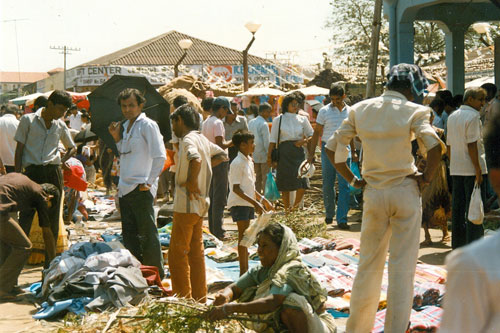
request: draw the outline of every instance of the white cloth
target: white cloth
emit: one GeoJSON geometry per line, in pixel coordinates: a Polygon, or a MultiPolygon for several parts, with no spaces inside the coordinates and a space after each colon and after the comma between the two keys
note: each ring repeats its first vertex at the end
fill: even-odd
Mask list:
{"type": "Polygon", "coordinates": [[[227,157],[227,154],[218,146],[210,141],[198,131],[191,131],[180,140],[179,146],[177,172],[175,174],[174,212],[183,213],[192,213],[203,216],[208,208],[208,201],[209,191],[212,174],[211,159],[215,156],[222,155],[227,157]],[[197,159],[201,161],[201,166],[198,178],[198,184],[200,191],[200,200],[190,200],[186,189],[183,185],[187,182],[188,176],[189,164],[192,159],[197,159]]]}
{"type": "MultiPolygon", "coordinates": [[[[201,133],[211,142],[215,144],[216,144],[215,138],[218,137],[222,137],[223,141],[225,138],[225,129],[222,120],[213,115],[212,115],[204,121],[202,126],[201,133]]],[[[228,149],[225,149],[226,153],[228,153],[228,149]]]]}
{"type": "Polygon", "coordinates": [[[271,143],[277,143],[278,139],[278,132],[280,132],[280,142],[291,141],[296,141],[313,136],[313,130],[309,122],[306,117],[296,114],[287,112],[278,116],[273,119],[270,140],[271,143]],[[283,119],[280,128],[280,119],[283,119]]]}
{"type": "Polygon", "coordinates": [[[467,105],[462,105],[459,109],[455,111],[448,117],[447,126],[447,143],[450,147],[450,174],[457,176],[475,176],[475,170],[469,154],[467,144],[477,142],[479,162],[483,174],[487,174],[487,169],[486,164],[484,147],[482,139],[482,126],[479,112],[473,108],[467,105]]]}
{"type": "Polygon", "coordinates": [[[269,145],[270,137],[270,133],[268,123],[263,117],[259,115],[258,117],[250,121],[249,125],[248,123],[249,130],[254,136],[255,149],[253,153],[253,159],[255,163],[267,163],[267,156],[269,145]]]}
{"type": "Polygon", "coordinates": [[[158,185],[158,178],[163,168],[164,162],[166,158],[166,152],[161,134],[157,123],[149,118],[142,112],[134,122],[129,132],[127,134],[127,128],[130,121],[128,119],[123,125],[123,135],[122,140],[117,143],[117,147],[120,154],[120,177],[118,187],[118,196],[122,197],[135,189],[140,184],[149,184],[151,187],[150,192],[155,198],[158,185]]]}
{"type": "Polygon", "coordinates": [[[83,124],[83,122],[81,118],[81,112],[77,111],[76,115],[71,114],[68,118],[70,123],[70,128],[75,130],[80,131],[83,124]]]}
{"type": "Polygon", "coordinates": [[[347,119],[343,121],[342,125],[328,141],[326,147],[331,151],[335,151],[335,157],[336,163],[341,163],[346,161],[348,157],[348,148],[350,143],[355,136],[360,137],[363,147],[362,175],[368,184],[377,189],[382,189],[401,184],[407,176],[417,172],[412,153],[411,140],[416,137],[421,139],[424,147],[428,150],[440,144],[444,152],[446,148],[439,138],[429,122],[430,114],[430,108],[410,102],[400,93],[388,90],[382,96],[362,101],[352,106],[347,119]]]}
{"type": "Polygon", "coordinates": [[[321,141],[326,143],[328,140],[340,126],[343,120],[347,118],[350,111],[350,107],[346,106],[341,111],[331,103],[321,108],[316,119],[316,123],[323,126],[323,134],[321,138],[321,141]]]}
{"type": "Polygon", "coordinates": [[[236,206],[241,206],[254,207],[251,203],[245,200],[232,191],[235,184],[240,185],[240,189],[248,196],[255,199],[255,175],[253,162],[250,156],[247,157],[239,151],[237,157],[231,162],[229,173],[229,182],[230,190],[227,203],[227,207],[230,208],[236,206]]]}
{"type": "Polygon", "coordinates": [[[19,122],[14,114],[6,114],[0,118],[0,157],[4,165],[9,166],[14,166],[15,151],[17,143],[14,138],[19,122]]]}
{"type": "Polygon", "coordinates": [[[500,231],[494,235],[477,241],[467,246],[453,251],[446,259],[448,275],[443,307],[444,311],[439,330],[440,333],[455,332],[500,332],[500,231]]]}

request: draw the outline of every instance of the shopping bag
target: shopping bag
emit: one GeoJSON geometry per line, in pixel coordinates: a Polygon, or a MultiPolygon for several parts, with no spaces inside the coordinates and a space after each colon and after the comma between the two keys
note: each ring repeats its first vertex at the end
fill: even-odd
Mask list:
{"type": "Polygon", "coordinates": [[[279,199],[280,198],[280,194],[273,176],[272,172],[267,173],[267,178],[265,188],[265,198],[269,200],[270,201],[275,201],[279,199]]]}
{"type": "Polygon", "coordinates": [[[269,223],[271,219],[272,213],[263,213],[245,230],[244,235],[242,239],[239,244],[240,245],[248,248],[254,244],[258,233],[266,227],[269,223]]]}
{"type": "Polygon", "coordinates": [[[475,183],[470,202],[469,206],[468,217],[469,221],[476,225],[480,225],[483,223],[484,215],[483,204],[481,196],[481,190],[479,184],[475,183]]]}
{"type": "MultiPolygon", "coordinates": [[[[352,162],[350,168],[355,177],[357,177],[359,180],[361,177],[359,169],[359,165],[358,162],[352,162]]],[[[360,193],[361,193],[362,189],[353,187],[354,186],[349,185],[350,191],[351,194],[356,195],[360,193]]]]}

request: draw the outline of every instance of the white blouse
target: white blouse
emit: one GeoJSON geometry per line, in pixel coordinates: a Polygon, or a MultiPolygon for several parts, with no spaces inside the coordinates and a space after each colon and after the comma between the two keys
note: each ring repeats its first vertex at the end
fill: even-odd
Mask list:
{"type": "Polygon", "coordinates": [[[270,140],[271,143],[278,143],[278,133],[280,130],[280,142],[301,140],[312,136],[314,131],[310,123],[307,118],[301,115],[296,114],[287,112],[273,119],[270,140]],[[280,129],[280,119],[282,120],[280,129]]]}

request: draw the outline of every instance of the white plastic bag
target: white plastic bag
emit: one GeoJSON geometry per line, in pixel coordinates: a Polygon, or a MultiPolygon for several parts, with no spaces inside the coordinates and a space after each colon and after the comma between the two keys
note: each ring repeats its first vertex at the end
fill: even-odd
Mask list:
{"type": "Polygon", "coordinates": [[[273,214],[271,213],[263,213],[246,229],[243,237],[239,245],[247,248],[253,245],[256,239],[258,233],[262,230],[268,225],[273,214]]]}
{"type": "Polygon", "coordinates": [[[480,186],[476,183],[475,183],[470,202],[468,214],[468,218],[473,224],[480,225],[483,223],[484,215],[483,204],[481,196],[481,191],[480,186]]]}

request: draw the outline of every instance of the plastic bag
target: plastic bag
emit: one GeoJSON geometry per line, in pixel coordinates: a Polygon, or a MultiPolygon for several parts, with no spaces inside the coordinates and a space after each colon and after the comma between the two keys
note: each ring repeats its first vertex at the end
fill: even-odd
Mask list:
{"type": "MultiPolygon", "coordinates": [[[[361,178],[360,172],[359,170],[359,166],[358,162],[352,162],[350,168],[355,177],[360,178],[361,178]]],[[[359,189],[349,185],[350,193],[354,195],[361,193],[362,189],[359,189]]]]}
{"type": "Polygon", "coordinates": [[[253,245],[256,239],[258,233],[266,227],[269,223],[271,219],[272,213],[263,213],[245,230],[244,235],[239,245],[243,246],[248,248],[253,245]]]}
{"type": "Polygon", "coordinates": [[[275,201],[279,199],[280,198],[280,194],[278,190],[277,185],[274,179],[272,172],[267,173],[267,178],[265,188],[265,198],[269,200],[270,201],[275,201]]]}
{"type": "Polygon", "coordinates": [[[481,191],[480,186],[476,183],[475,183],[470,202],[469,206],[468,217],[469,221],[473,223],[473,224],[480,225],[483,223],[484,215],[483,204],[481,196],[481,191]]]}

